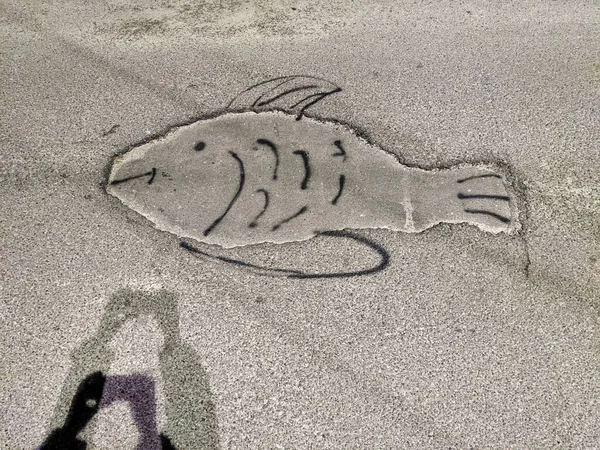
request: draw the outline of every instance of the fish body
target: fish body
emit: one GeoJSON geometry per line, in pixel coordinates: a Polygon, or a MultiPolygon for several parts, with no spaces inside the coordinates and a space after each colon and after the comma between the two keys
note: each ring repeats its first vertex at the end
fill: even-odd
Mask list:
{"type": "Polygon", "coordinates": [[[360,137],[349,127],[333,122],[299,117],[280,111],[225,113],[173,129],[163,137],[143,144],[116,158],[109,179],[108,192],[153,222],[160,229],[177,235],[228,248],[266,242],[281,243],[308,239],[323,231],[350,229],[381,228],[407,232],[418,232],[441,222],[470,222],[489,232],[511,231],[515,226],[513,201],[507,190],[502,176],[489,167],[463,166],[451,170],[429,171],[404,166],[390,153],[360,137]]]}

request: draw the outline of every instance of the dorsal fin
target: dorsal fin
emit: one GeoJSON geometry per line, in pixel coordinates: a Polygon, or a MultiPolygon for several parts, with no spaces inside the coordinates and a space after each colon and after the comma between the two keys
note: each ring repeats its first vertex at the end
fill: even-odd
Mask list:
{"type": "Polygon", "coordinates": [[[226,108],[230,110],[252,110],[256,111],[281,110],[297,115],[297,121],[301,119],[306,109],[330,95],[341,91],[340,87],[323,79],[313,76],[298,75],[274,78],[254,85],[238,94],[226,108]]]}

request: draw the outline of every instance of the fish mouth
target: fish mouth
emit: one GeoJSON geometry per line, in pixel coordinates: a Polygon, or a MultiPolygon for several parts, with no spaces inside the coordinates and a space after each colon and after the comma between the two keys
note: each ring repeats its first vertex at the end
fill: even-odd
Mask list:
{"type": "Polygon", "coordinates": [[[245,183],[245,170],[243,162],[236,152],[230,150],[229,154],[236,160],[239,170],[239,181],[238,188],[232,199],[223,213],[216,219],[212,222],[210,226],[205,229],[203,233],[204,236],[208,236],[219,224],[225,217],[229,212],[238,199],[244,187],[245,183]]]}
{"type": "Polygon", "coordinates": [[[117,185],[126,182],[130,181],[147,176],[151,177],[148,180],[147,184],[152,184],[156,175],[157,171],[156,167],[151,167],[153,168],[149,171],[145,173],[137,175],[130,176],[122,179],[117,180],[113,180],[109,182],[109,185],[117,185]]]}

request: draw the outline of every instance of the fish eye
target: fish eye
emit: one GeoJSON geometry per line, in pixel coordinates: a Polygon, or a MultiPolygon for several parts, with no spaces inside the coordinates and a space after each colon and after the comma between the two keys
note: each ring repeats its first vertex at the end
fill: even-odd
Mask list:
{"type": "Polygon", "coordinates": [[[206,146],[205,142],[201,141],[199,141],[195,144],[194,149],[197,151],[202,151],[205,147],[206,146]]]}

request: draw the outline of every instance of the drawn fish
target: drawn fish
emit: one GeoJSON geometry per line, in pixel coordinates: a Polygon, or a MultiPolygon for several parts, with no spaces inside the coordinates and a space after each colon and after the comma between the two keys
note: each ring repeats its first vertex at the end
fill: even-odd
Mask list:
{"type": "Polygon", "coordinates": [[[306,108],[342,89],[316,77],[292,76],[270,80],[245,90],[233,100],[223,114],[174,128],[163,136],[137,146],[115,159],[106,191],[153,222],[158,229],[183,237],[227,248],[268,242],[281,243],[306,240],[323,233],[335,234],[347,229],[385,228],[405,232],[420,232],[441,222],[456,223],[467,222],[493,233],[514,231],[517,227],[515,203],[505,184],[504,176],[493,167],[465,165],[448,170],[423,170],[402,165],[394,155],[360,137],[354,130],[338,122],[304,117],[306,108]]]}

